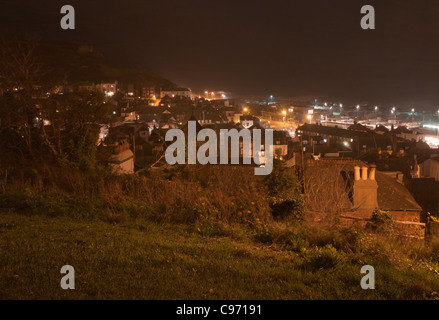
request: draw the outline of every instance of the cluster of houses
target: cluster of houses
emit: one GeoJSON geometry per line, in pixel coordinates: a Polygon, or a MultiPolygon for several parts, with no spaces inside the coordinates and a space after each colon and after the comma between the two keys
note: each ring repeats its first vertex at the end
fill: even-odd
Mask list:
{"type": "MultiPolygon", "coordinates": [[[[134,111],[127,111],[121,112],[119,117],[116,117],[114,123],[100,143],[102,149],[112,148],[114,153],[120,153],[120,145],[129,144],[132,155],[125,152],[124,157],[112,158],[108,161],[118,173],[132,173],[136,170],[147,167],[156,162],[164,153],[169,143],[165,142],[166,132],[171,129],[178,128],[184,129],[189,121],[197,121],[197,131],[206,128],[212,129],[219,134],[221,129],[235,129],[239,130],[244,129],[257,129],[266,130],[257,117],[242,114],[240,107],[227,100],[219,101],[207,101],[203,99],[192,101],[185,99],[187,97],[175,97],[170,100],[170,106],[137,106],[134,111]]],[[[292,141],[286,131],[274,131],[273,138],[275,156],[284,157],[288,156],[292,141]]],[[[244,147],[241,142],[241,156],[244,147]]]]}
{"type": "Polygon", "coordinates": [[[378,209],[390,212],[399,231],[407,237],[423,238],[428,232],[429,221],[428,214],[439,214],[439,150],[430,148],[419,136],[418,132],[402,127],[388,129],[383,126],[378,126],[374,129],[370,129],[360,124],[356,123],[345,129],[315,124],[304,124],[298,127],[294,141],[295,151],[295,164],[303,168],[305,194],[307,195],[308,205],[313,209],[307,217],[311,220],[319,221],[332,210],[336,210],[344,222],[355,223],[365,225],[370,219],[374,210],[378,209]]]}

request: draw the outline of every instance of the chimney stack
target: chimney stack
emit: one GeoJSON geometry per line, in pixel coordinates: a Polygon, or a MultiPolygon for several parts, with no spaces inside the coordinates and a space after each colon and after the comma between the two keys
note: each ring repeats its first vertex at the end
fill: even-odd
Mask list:
{"type": "Polygon", "coordinates": [[[372,211],[378,207],[377,197],[377,193],[378,185],[375,179],[376,169],[376,165],[371,165],[370,172],[368,176],[368,167],[364,166],[361,167],[361,178],[360,175],[360,166],[354,166],[355,178],[353,189],[353,206],[357,211],[359,215],[369,218],[372,213],[372,211]]]}

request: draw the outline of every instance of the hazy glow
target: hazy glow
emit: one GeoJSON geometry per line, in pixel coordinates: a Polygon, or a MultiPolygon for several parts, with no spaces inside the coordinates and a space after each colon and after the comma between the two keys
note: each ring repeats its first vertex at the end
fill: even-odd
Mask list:
{"type": "Polygon", "coordinates": [[[426,143],[431,147],[429,148],[435,148],[435,149],[439,148],[439,139],[438,137],[430,136],[426,136],[424,139],[426,143]]]}

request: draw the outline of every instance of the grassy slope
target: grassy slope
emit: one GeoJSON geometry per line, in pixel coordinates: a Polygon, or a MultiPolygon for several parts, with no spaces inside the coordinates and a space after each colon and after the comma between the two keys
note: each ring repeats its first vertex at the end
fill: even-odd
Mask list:
{"type": "Polygon", "coordinates": [[[193,232],[193,227],[176,224],[166,224],[142,220],[114,224],[97,220],[74,219],[66,217],[48,217],[37,215],[31,217],[3,212],[0,216],[0,299],[7,299],[389,299],[430,298],[432,291],[439,291],[439,276],[420,263],[411,266],[403,262],[399,265],[374,262],[376,273],[376,290],[365,291],[360,288],[360,267],[369,262],[354,263],[342,256],[342,261],[331,268],[317,269],[304,268],[304,253],[280,249],[275,245],[266,245],[255,242],[237,229],[227,237],[207,237],[193,232]],[[76,290],[61,290],[59,283],[61,278],[60,267],[66,264],[74,265],[76,273],[76,290]]]}

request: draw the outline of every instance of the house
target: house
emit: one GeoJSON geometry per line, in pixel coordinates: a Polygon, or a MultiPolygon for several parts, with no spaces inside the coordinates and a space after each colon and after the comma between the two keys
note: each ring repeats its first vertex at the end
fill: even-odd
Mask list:
{"type": "Polygon", "coordinates": [[[108,163],[115,173],[122,174],[134,174],[134,154],[129,148],[130,146],[128,142],[114,147],[112,155],[108,159],[108,163]]]}
{"type": "Polygon", "coordinates": [[[422,209],[395,173],[388,173],[376,170],[374,165],[367,166],[364,162],[356,160],[321,160],[315,161],[310,159],[304,172],[305,182],[305,194],[310,212],[308,219],[315,221],[323,220],[339,216],[342,224],[356,224],[364,227],[371,218],[374,210],[378,209],[390,212],[393,216],[396,229],[401,235],[413,237],[424,237],[425,225],[422,220],[422,209]]]}
{"type": "Polygon", "coordinates": [[[191,99],[192,97],[192,93],[190,89],[184,88],[176,88],[178,89],[166,90],[161,90],[160,93],[160,98],[164,98],[166,96],[171,97],[175,97],[179,96],[184,97],[191,99]]]}
{"type": "Polygon", "coordinates": [[[260,124],[260,122],[259,118],[255,117],[251,115],[244,115],[240,116],[240,122],[243,127],[248,129],[249,128],[256,124],[260,124]]]}
{"type": "Polygon", "coordinates": [[[416,176],[416,177],[421,178],[421,177],[426,178],[433,178],[437,181],[439,181],[439,156],[435,156],[437,157],[432,157],[427,159],[424,161],[417,159],[416,176]]]}
{"type": "Polygon", "coordinates": [[[362,125],[358,123],[354,123],[354,124],[348,127],[347,129],[349,130],[361,132],[368,133],[372,132],[372,130],[363,125],[362,125]]]}
{"type": "Polygon", "coordinates": [[[391,130],[391,133],[394,134],[398,137],[407,140],[412,141],[412,140],[417,142],[425,140],[424,139],[424,135],[414,130],[409,130],[407,127],[403,126],[399,126],[395,129],[391,130]]]}
{"type": "Polygon", "coordinates": [[[224,108],[224,112],[228,122],[234,122],[234,117],[236,112],[237,113],[234,107],[228,106],[224,108]]]}
{"type": "Polygon", "coordinates": [[[389,129],[382,125],[377,125],[375,129],[375,132],[379,134],[384,134],[389,133],[389,129]]]}
{"type": "Polygon", "coordinates": [[[105,96],[110,97],[114,96],[116,93],[117,86],[118,82],[116,80],[115,82],[107,83],[101,83],[96,85],[96,89],[100,92],[104,94],[105,96]]]}
{"type": "Polygon", "coordinates": [[[315,124],[305,124],[297,128],[296,132],[296,136],[308,143],[312,139],[318,136],[323,138],[326,144],[330,147],[342,150],[348,149],[358,156],[370,152],[378,152],[378,150],[392,150],[393,146],[392,137],[388,134],[378,134],[372,131],[368,132],[338,128],[339,127],[332,127],[315,124]]]}

